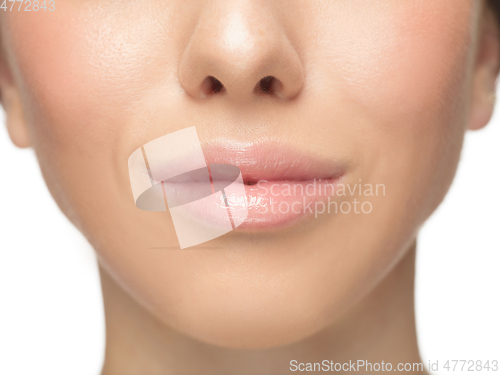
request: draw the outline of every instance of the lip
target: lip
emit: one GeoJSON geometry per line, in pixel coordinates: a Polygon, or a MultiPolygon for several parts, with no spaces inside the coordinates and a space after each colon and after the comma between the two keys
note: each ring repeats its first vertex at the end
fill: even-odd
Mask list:
{"type": "Polygon", "coordinates": [[[128,159],[128,165],[132,192],[137,208],[148,211],[170,211],[181,247],[187,247],[216,238],[235,229],[239,231],[263,231],[291,225],[302,218],[325,213],[327,206],[329,214],[332,203],[337,213],[337,202],[329,202],[331,198],[336,196],[336,185],[346,175],[348,164],[344,161],[335,158],[325,159],[278,141],[239,142],[231,139],[216,140],[201,144],[193,126],[155,139],[135,150],[128,159]]]}
{"type": "MultiPolygon", "coordinates": [[[[240,168],[245,186],[245,191],[248,208],[248,214],[243,223],[236,229],[240,231],[255,231],[270,230],[290,226],[306,217],[316,216],[326,207],[327,201],[333,198],[336,187],[347,171],[347,163],[339,160],[331,160],[318,157],[288,145],[277,142],[268,141],[239,143],[232,141],[220,141],[202,145],[207,164],[231,164],[240,168]]],[[[207,215],[200,215],[210,221],[214,221],[214,216],[209,214],[207,209],[207,215]]]]}
{"type": "Polygon", "coordinates": [[[268,141],[250,142],[219,141],[202,145],[207,164],[231,164],[239,167],[245,182],[256,182],[261,180],[276,181],[304,181],[316,179],[333,179],[342,176],[346,169],[346,164],[338,160],[334,161],[317,157],[293,147],[279,142],[268,141]]]}

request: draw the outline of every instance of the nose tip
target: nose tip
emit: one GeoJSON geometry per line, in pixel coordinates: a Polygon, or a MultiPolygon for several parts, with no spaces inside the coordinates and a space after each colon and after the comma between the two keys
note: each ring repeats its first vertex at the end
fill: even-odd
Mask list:
{"type": "Polygon", "coordinates": [[[202,99],[215,95],[225,96],[238,101],[250,100],[260,95],[267,95],[287,100],[296,97],[302,89],[304,82],[304,73],[302,63],[297,52],[280,25],[265,12],[246,9],[234,9],[225,12],[218,17],[208,17],[205,12],[201,14],[182,55],[179,68],[179,82],[187,94],[196,99],[202,99]]]}

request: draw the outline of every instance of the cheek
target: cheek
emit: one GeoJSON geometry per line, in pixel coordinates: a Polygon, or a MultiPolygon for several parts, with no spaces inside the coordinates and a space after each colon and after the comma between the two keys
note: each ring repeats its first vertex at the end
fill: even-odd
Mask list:
{"type": "MultiPolygon", "coordinates": [[[[324,20],[313,30],[317,38],[306,50],[312,62],[309,66],[309,89],[316,94],[315,101],[332,120],[329,128],[319,129],[324,134],[332,134],[344,144],[356,146],[352,153],[357,155],[357,169],[364,183],[385,184],[387,196],[374,203],[374,214],[366,219],[366,228],[375,227],[369,247],[372,251],[383,239],[394,238],[397,230],[407,239],[425,220],[442,200],[453,178],[458,162],[469,111],[468,105],[474,49],[474,22],[479,10],[479,2],[463,1],[451,10],[448,2],[439,0],[431,2],[384,2],[385,7],[365,9],[360,1],[354,1],[352,8],[340,7],[329,13],[325,11],[324,20]],[[380,223],[392,223],[387,229],[382,229],[380,223]]],[[[363,226],[359,221],[352,224],[351,228],[363,226]]],[[[386,244],[379,249],[393,248],[386,244]]]]}
{"type": "Polygon", "coordinates": [[[154,47],[148,40],[155,40],[156,29],[144,27],[152,16],[145,11],[133,10],[139,2],[130,2],[120,14],[97,4],[56,1],[57,11],[32,14],[28,12],[10,13],[2,19],[2,29],[7,32],[12,66],[16,67],[14,74],[20,86],[30,137],[37,155],[45,180],[56,201],[69,218],[81,229],[97,212],[111,215],[110,205],[120,206],[119,198],[109,199],[105,192],[110,191],[121,192],[123,201],[128,202],[128,190],[117,185],[117,181],[126,183],[128,178],[125,168],[129,152],[123,150],[130,146],[131,133],[137,130],[137,123],[132,122],[130,114],[132,105],[142,92],[155,84],[155,74],[160,80],[169,72],[169,66],[164,64],[161,76],[153,69],[144,69],[162,63],[151,58],[158,55],[151,51],[154,47]]]}
{"type": "Polygon", "coordinates": [[[314,47],[321,74],[314,78],[318,87],[325,84],[319,83],[321,78],[331,86],[323,89],[334,98],[341,98],[340,106],[351,109],[352,119],[346,126],[345,133],[357,139],[351,139],[364,149],[364,156],[370,155],[371,161],[367,159],[365,165],[379,169],[381,174],[388,176],[399,172],[401,176],[413,175],[410,181],[438,178],[449,180],[451,174],[445,170],[452,169],[457,160],[468,116],[467,94],[471,79],[470,74],[474,55],[473,24],[479,12],[480,3],[476,1],[464,1],[450,9],[448,1],[439,0],[430,2],[412,2],[386,1],[380,7],[367,9],[360,1],[354,1],[352,8],[342,7],[341,18],[337,13],[337,24],[327,20],[335,15],[326,13],[320,35],[314,47]],[[384,166],[391,166],[392,172],[384,166]]]}
{"type": "Polygon", "coordinates": [[[171,45],[165,44],[169,37],[169,30],[162,29],[150,21],[155,18],[152,7],[140,7],[136,1],[119,7],[103,2],[97,5],[91,2],[80,4],[62,1],[56,3],[57,11],[34,14],[23,12],[6,15],[4,28],[10,35],[10,47],[14,65],[18,68],[17,76],[27,109],[28,120],[35,144],[49,143],[53,147],[62,150],[70,144],[73,151],[85,152],[94,147],[96,152],[108,146],[117,139],[117,135],[126,132],[127,120],[132,104],[140,98],[143,91],[165,80],[172,68],[171,45]],[[158,44],[162,44],[167,53],[157,54],[158,44]]]}
{"type": "MultiPolygon", "coordinates": [[[[368,9],[357,1],[335,18],[338,22],[324,21],[316,47],[323,63],[322,70],[331,78],[325,82],[337,82],[337,88],[344,97],[352,97],[359,105],[379,111],[386,110],[410,113],[426,108],[433,108],[442,103],[443,95],[454,92],[461,81],[456,79],[464,74],[467,54],[470,49],[473,22],[479,2],[465,1],[450,9],[448,1],[438,0],[431,2],[409,2],[388,1],[379,6],[368,9]]],[[[334,17],[333,13],[325,17],[334,17]]]]}

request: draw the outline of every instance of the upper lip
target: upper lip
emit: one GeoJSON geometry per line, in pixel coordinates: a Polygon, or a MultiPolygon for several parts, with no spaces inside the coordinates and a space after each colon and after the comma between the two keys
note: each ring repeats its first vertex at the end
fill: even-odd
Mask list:
{"type": "Polygon", "coordinates": [[[219,141],[201,145],[208,164],[230,164],[238,166],[241,170],[244,183],[255,183],[262,180],[273,181],[301,181],[317,179],[338,179],[345,173],[346,164],[338,160],[332,160],[320,157],[291,146],[273,141],[250,142],[219,141]]]}

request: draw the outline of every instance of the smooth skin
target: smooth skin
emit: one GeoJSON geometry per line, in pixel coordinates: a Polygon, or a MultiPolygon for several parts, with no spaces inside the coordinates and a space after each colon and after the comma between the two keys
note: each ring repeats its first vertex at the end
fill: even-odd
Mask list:
{"type": "Polygon", "coordinates": [[[499,66],[498,28],[494,13],[481,0],[435,1],[367,0],[177,0],[161,1],[57,0],[54,12],[0,12],[2,55],[0,66],[0,91],[10,137],[17,146],[34,148],[47,185],[60,208],[95,248],[99,261],[106,316],[106,356],[102,374],[290,374],[289,361],[307,362],[365,360],[370,362],[419,363],[413,304],[414,260],[418,230],[443,199],[454,177],[465,132],[482,128],[489,122],[495,104],[492,98],[499,66]],[[133,204],[126,161],[131,152],[154,138],[195,124],[202,144],[278,141],[323,159],[342,160],[349,165],[345,183],[385,184],[386,195],[368,197],[374,209],[369,215],[339,214],[306,221],[286,230],[253,233],[233,232],[208,243],[217,249],[155,250],[157,246],[174,246],[177,240],[169,213],[140,212],[133,204]],[[263,95],[254,89],[261,79],[271,74],[279,83],[271,93],[263,95]],[[226,89],[216,94],[206,90],[206,77],[215,76],[226,89]]]}

